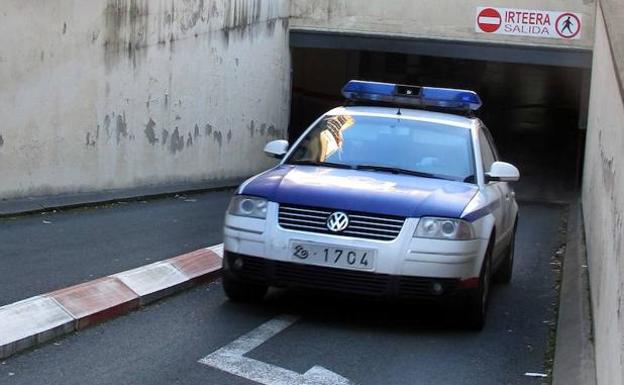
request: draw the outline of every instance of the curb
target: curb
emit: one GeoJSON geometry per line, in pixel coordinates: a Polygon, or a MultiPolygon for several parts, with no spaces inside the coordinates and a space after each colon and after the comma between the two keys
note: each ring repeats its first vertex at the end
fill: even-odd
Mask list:
{"type": "Polygon", "coordinates": [[[581,208],[579,203],[575,201],[570,207],[566,240],[566,252],[564,257],[558,321],[557,326],[555,354],[553,372],[553,385],[596,385],[596,373],[593,340],[593,328],[592,324],[588,273],[581,208]]]}
{"type": "Polygon", "coordinates": [[[67,195],[32,197],[4,200],[0,200],[0,218],[9,218],[63,209],[67,210],[79,208],[99,206],[114,203],[121,201],[126,202],[164,198],[179,195],[228,190],[238,187],[246,178],[236,178],[218,183],[206,184],[207,183],[178,185],[148,188],[136,188],[125,190],[113,190],[104,192],[82,193],[67,195]]]}
{"type": "Polygon", "coordinates": [[[116,317],[201,282],[212,281],[220,275],[223,246],[220,244],[123,272],[27,299],[0,307],[0,359],[6,358],[16,353],[36,346],[62,335],[67,334],[116,317]]]}

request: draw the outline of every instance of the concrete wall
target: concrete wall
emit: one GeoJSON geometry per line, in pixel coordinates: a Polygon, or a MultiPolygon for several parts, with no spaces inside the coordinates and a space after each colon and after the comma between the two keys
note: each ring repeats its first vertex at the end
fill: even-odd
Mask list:
{"type": "Polygon", "coordinates": [[[263,146],[268,140],[285,136],[288,122],[290,86],[290,62],[287,31],[289,6],[288,0],[106,0],[72,1],[3,0],[0,12],[0,198],[121,188],[167,183],[222,180],[246,176],[269,166],[271,162],[261,154],[263,146]]]}
{"type": "Polygon", "coordinates": [[[598,11],[594,53],[583,188],[583,205],[593,306],[597,379],[600,385],[624,384],[624,154],[624,96],[621,86],[624,80],[624,46],[619,43],[624,42],[624,4],[605,0],[604,15],[612,21],[608,31],[602,11],[598,11]],[[618,13],[620,22],[615,22],[618,13]]]}
{"type": "MultiPolygon", "coordinates": [[[[583,13],[583,39],[569,41],[480,34],[474,32],[475,10],[484,3],[477,0],[392,0],[97,0],[85,1],[63,0],[4,0],[0,12],[0,198],[92,191],[174,183],[220,181],[248,176],[272,164],[260,151],[266,141],[286,135],[290,100],[290,57],[288,43],[289,23],[294,29],[370,33],[416,37],[559,47],[564,46],[586,50],[592,47],[595,0],[518,0],[514,6],[532,9],[568,10],[583,13]]],[[[487,5],[510,6],[507,0],[491,0],[487,5]]]]}
{"type": "Polygon", "coordinates": [[[295,29],[316,30],[339,32],[393,35],[432,39],[444,39],[458,41],[474,41],[528,45],[567,47],[591,49],[593,42],[595,0],[517,0],[513,2],[506,0],[491,0],[486,2],[479,0],[391,0],[292,0],[291,11],[291,27],[295,29]],[[486,6],[491,6],[519,8],[524,9],[579,12],[583,15],[582,39],[567,40],[484,34],[475,32],[476,8],[486,6]]]}

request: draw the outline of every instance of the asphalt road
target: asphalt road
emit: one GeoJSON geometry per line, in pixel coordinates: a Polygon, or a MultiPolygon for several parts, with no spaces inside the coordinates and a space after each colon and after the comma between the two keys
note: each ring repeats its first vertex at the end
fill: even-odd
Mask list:
{"type": "Polygon", "coordinates": [[[516,253],[517,257],[514,279],[510,285],[494,287],[487,327],[480,333],[465,331],[455,323],[453,313],[415,306],[396,306],[351,299],[320,297],[314,293],[273,292],[263,304],[253,305],[232,304],[225,299],[219,282],[201,286],[117,319],[63,338],[32,351],[15,356],[0,364],[0,384],[189,384],[242,385],[255,383],[197,361],[276,317],[287,314],[299,317],[296,322],[255,348],[246,356],[292,373],[304,373],[317,364],[361,385],[478,384],[541,384],[543,379],[524,376],[525,372],[543,372],[548,333],[548,322],[554,319],[552,304],[555,300],[551,257],[559,246],[558,233],[563,213],[562,206],[522,205],[516,253]]]}
{"type": "Polygon", "coordinates": [[[200,194],[139,202],[124,203],[0,220],[0,306],[36,295],[133,268],[222,242],[222,229],[224,214],[232,191],[218,191],[200,194]]]}

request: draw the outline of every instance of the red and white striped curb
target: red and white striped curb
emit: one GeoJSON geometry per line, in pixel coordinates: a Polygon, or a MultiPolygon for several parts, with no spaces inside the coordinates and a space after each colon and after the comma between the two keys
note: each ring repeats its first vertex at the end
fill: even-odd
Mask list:
{"type": "Polygon", "coordinates": [[[0,307],[0,358],[5,358],[22,350],[30,348],[64,334],[72,332],[117,316],[197,283],[218,277],[222,265],[223,245],[220,244],[120,273],[31,298],[0,307]]]}

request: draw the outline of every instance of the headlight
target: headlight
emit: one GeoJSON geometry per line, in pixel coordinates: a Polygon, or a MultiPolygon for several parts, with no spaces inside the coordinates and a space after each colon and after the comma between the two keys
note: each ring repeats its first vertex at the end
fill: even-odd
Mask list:
{"type": "Polygon", "coordinates": [[[474,237],[474,231],[472,225],[468,222],[462,220],[456,219],[424,217],[419,222],[413,237],[440,239],[460,240],[473,239],[474,237]]]}
{"type": "Polygon", "coordinates": [[[267,200],[260,198],[244,196],[234,196],[231,200],[228,209],[228,213],[233,215],[265,219],[267,210],[267,200]]]}

